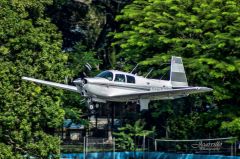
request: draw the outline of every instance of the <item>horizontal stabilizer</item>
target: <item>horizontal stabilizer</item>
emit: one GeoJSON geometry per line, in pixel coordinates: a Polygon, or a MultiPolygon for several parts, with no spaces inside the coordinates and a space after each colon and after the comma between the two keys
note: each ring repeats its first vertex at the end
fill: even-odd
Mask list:
{"type": "Polygon", "coordinates": [[[54,87],[63,89],[68,90],[74,92],[79,92],[77,88],[77,87],[69,85],[57,83],[55,82],[46,81],[32,78],[28,77],[22,77],[23,80],[30,81],[41,84],[48,85],[54,87]]]}

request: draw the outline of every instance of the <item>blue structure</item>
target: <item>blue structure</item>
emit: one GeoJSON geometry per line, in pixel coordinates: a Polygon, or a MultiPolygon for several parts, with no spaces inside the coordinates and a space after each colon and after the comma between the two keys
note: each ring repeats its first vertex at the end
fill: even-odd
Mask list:
{"type": "MultiPolygon", "coordinates": [[[[88,153],[85,158],[86,159],[114,159],[115,156],[115,159],[135,159],[133,158],[140,159],[240,159],[240,156],[232,156],[214,155],[207,155],[187,154],[176,154],[172,153],[156,152],[135,152],[135,155],[134,152],[114,152],[116,153],[110,152],[97,152],[95,153],[88,153]],[[114,158],[113,156],[114,154],[114,158]]],[[[82,153],[74,153],[70,154],[61,154],[61,159],[84,159],[84,154],[82,153]]]]}

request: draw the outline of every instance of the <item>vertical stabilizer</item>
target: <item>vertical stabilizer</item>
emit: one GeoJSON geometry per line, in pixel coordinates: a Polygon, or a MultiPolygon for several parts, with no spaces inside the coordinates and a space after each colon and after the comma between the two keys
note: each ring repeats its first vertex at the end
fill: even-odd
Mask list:
{"type": "Polygon", "coordinates": [[[188,84],[184,68],[183,64],[182,59],[181,57],[172,56],[171,63],[170,82],[171,80],[172,87],[188,87],[188,84]]]}

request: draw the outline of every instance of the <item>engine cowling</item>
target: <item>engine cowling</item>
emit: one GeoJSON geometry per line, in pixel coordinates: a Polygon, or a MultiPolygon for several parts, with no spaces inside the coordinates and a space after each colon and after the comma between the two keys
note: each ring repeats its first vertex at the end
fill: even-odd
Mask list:
{"type": "Polygon", "coordinates": [[[82,79],[80,78],[73,81],[73,83],[74,83],[81,94],[82,96],[86,96],[87,92],[84,88],[84,85],[88,83],[87,79],[82,79]]]}

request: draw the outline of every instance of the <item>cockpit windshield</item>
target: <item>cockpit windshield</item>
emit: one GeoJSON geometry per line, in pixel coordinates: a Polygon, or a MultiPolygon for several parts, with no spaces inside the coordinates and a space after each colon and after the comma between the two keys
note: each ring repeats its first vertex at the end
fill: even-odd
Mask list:
{"type": "Polygon", "coordinates": [[[114,80],[113,79],[113,73],[108,71],[105,71],[101,73],[96,76],[97,77],[99,77],[107,79],[110,81],[114,80]]]}

